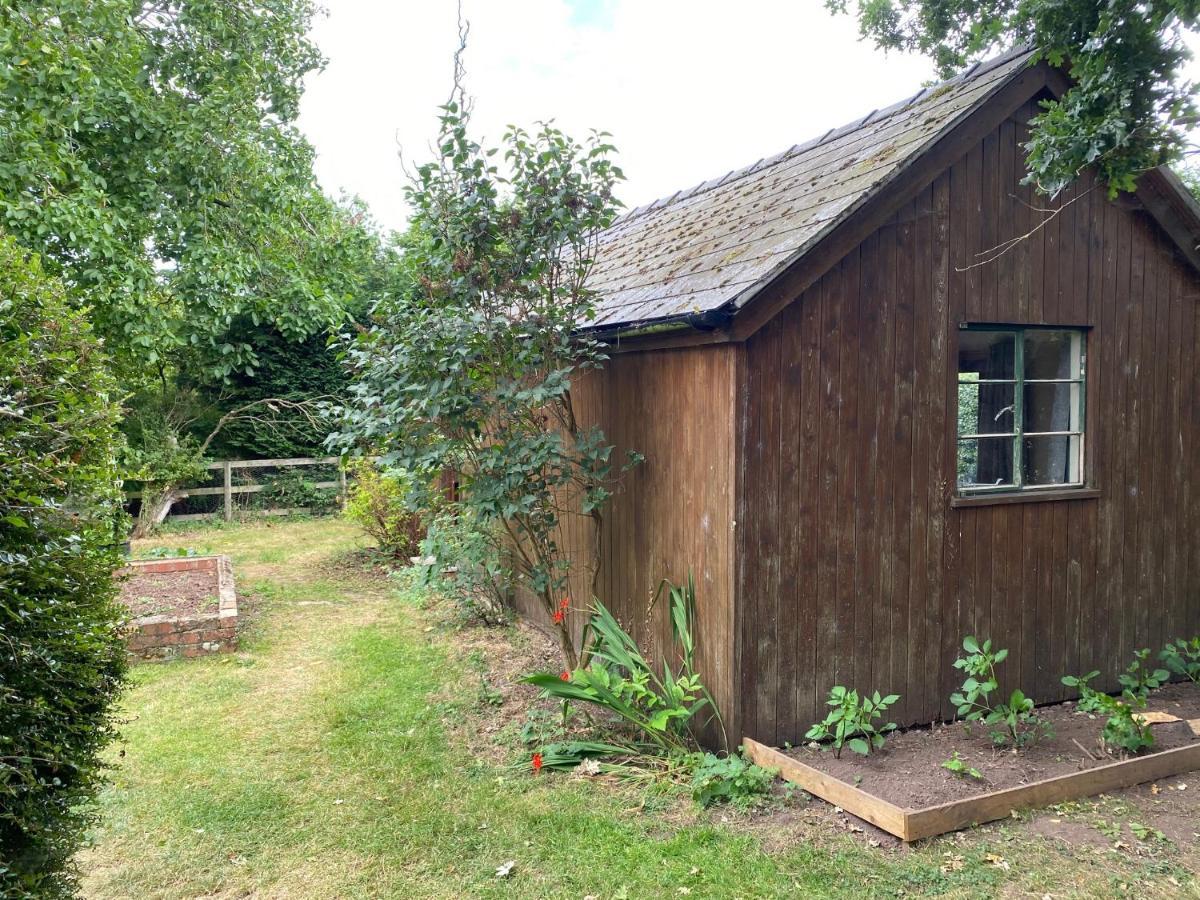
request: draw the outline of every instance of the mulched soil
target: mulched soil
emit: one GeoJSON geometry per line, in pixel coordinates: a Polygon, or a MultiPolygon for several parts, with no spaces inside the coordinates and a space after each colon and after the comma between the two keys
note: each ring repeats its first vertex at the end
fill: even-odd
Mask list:
{"type": "MultiPolygon", "coordinates": [[[[1066,703],[1039,709],[1038,714],[1053,724],[1054,736],[1020,752],[994,747],[985,726],[960,723],[913,729],[889,736],[884,749],[864,758],[845,749],[840,760],[830,751],[807,746],[789,751],[794,758],[900,807],[921,808],[1091,768],[1122,758],[1105,752],[1099,742],[1105,719],[1079,712],[1075,703],[1066,703]],[[956,750],[965,764],[982,772],[982,780],[952,773],[941,766],[956,750]]],[[[1151,693],[1147,710],[1167,712],[1185,721],[1153,725],[1156,752],[1183,746],[1197,740],[1185,720],[1200,718],[1200,684],[1171,684],[1151,693]]]]}
{"type": "Polygon", "coordinates": [[[120,599],[135,618],[157,615],[166,615],[174,617],[192,617],[217,613],[219,608],[218,578],[215,570],[188,570],[167,573],[136,572],[122,581],[120,599]]]}

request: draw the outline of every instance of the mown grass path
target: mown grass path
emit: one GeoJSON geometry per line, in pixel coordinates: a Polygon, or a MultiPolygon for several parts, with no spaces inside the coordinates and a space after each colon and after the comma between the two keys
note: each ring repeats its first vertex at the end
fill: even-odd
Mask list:
{"type": "Polygon", "coordinates": [[[1098,858],[997,829],[966,841],[933,842],[913,852],[881,850],[844,835],[810,841],[802,831],[765,849],[761,829],[721,823],[720,815],[662,816],[638,805],[631,792],[579,778],[544,776],[476,761],[452,736],[476,717],[465,668],[452,633],[387,581],[338,562],[362,543],[352,526],[331,518],[178,532],[139,546],[173,546],[232,555],[240,592],[254,596],[255,624],[236,655],[138,667],[125,704],[128,718],[94,847],[80,855],[88,897],[644,897],[1042,896],[1161,896],[1194,890],[1185,873],[1163,858],[1098,858]],[[496,878],[496,866],[515,860],[510,877],[496,878]]]}

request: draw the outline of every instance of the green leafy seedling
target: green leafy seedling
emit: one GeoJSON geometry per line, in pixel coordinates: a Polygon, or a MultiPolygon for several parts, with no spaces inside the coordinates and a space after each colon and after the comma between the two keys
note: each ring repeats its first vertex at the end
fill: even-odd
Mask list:
{"type": "Polygon", "coordinates": [[[805,735],[810,740],[831,743],[835,751],[835,756],[839,759],[844,746],[855,752],[865,756],[884,747],[886,733],[896,729],[894,721],[878,727],[874,724],[900,697],[894,693],[883,697],[877,690],[871,695],[860,696],[856,690],[851,690],[836,684],[831,690],[826,704],[832,708],[824,720],[813,725],[805,735]]]}
{"type": "Polygon", "coordinates": [[[1164,668],[1150,669],[1147,663],[1150,653],[1150,648],[1145,648],[1134,653],[1134,659],[1124,673],[1118,676],[1118,680],[1124,689],[1144,699],[1150,691],[1158,688],[1169,680],[1171,674],[1164,668]]]}
{"type": "Polygon", "coordinates": [[[1054,735],[1051,725],[1034,712],[1034,701],[1018,689],[1012,692],[1007,701],[999,702],[992,697],[999,687],[995,667],[1008,658],[1008,649],[1000,648],[993,651],[991,640],[984,640],[981,644],[974,636],[966,636],[962,643],[967,655],[955,660],[954,667],[964,671],[967,676],[959,690],[951,695],[951,701],[955,706],[958,714],[969,722],[980,721],[990,727],[989,734],[995,744],[1002,745],[1009,744],[1018,749],[1054,735]]]}
{"type": "Polygon", "coordinates": [[[1135,717],[1134,711],[1144,709],[1146,705],[1145,696],[1126,688],[1118,698],[1093,689],[1089,683],[1098,673],[1093,672],[1083,676],[1063,676],[1062,684],[1077,689],[1080,693],[1079,709],[1093,712],[1108,717],[1101,736],[1105,746],[1135,754],[1154,745],[1154,739],[1150,725],[1141,721],[1135,717]]]}
{"type": "Polygon", "coordinates": [[[953,751],[951,758],[941,763],[942,767],[955,774],[977,780],[982,780],[983,776],[979,769],[969,766],[957,751],[953,751]]]}
{"type": "Polygon", "coordinates": [[[1129,825],[1130,830],[1138,840],[1144,842],[1150,839],[1162,842],[1166,841],[1165,835],[1161,830],[1136,822],[1130,822],[1129,825]]]}
{"type": "Polygon", "coordinates": [[[1185,677],[1195,683],[1200,683],[1200,635],[1189,640],[1178,639],[1165,645],[1164,649],[1160,653],[1160,658],[1171,672],[1185,677]]]}

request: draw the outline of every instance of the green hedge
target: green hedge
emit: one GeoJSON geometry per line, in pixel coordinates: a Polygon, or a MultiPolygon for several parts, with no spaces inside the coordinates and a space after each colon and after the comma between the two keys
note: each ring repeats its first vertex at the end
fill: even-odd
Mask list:
{"type": "Polygon", "coordinates": [[[84,314],[68,307],[61,287],[9,240],[0,236],[0,485],[0,896],[66,896],[75,890],[71,860],[94,814],[90,802],[105,772],[98,755],[114,734],[113,704],[121,685],[126,663],[112,571],[121,559],[115,531],[121,520],[119,487],[114,466],[118,394],[84,314]]]}

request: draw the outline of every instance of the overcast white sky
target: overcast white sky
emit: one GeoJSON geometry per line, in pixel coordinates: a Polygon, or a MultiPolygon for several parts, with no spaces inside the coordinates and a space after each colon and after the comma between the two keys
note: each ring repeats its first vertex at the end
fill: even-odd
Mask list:
{"type": "MultiPolygon", "coordinates": [[[[612,132],[627,179],[619,194],[630,208],[756,161],[916,92],[934,70],[925,58],[884,54],[858,39],[854,20],[830,15],[818,0],[463,0],[471,31],[466,59],[468,91],[476,98],[475,135],[495,143],[509,122],[527,126],[546,118],[580,138],[592,127],[612,132]]],[[[317,172],[326,191],[360,194],[384,226],[400,228],[406,220],[399,147],[411,162],[430,158],[429,142],[436,132],[436,108],[448,96],[456,34],[455,0],[325,0],[329,14],[316,22],[314,37],[329,61],[325,69],[309,78],[299,124],[318,150],[317,172]]]]}

